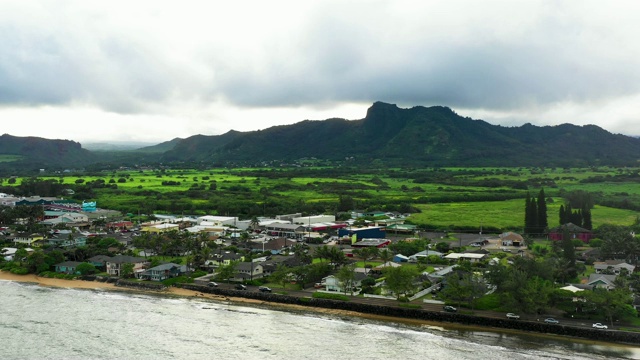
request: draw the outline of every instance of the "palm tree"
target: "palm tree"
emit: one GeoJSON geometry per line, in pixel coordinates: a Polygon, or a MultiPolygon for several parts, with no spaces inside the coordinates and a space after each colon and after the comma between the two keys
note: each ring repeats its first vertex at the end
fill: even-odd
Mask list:
{"type": "Polygon", "coordinates": [[[257,230],[259,228],[260,224],[260,223],[259,219],[255,216],[253,217],[252,217],[249,223],[249,227],[253,230],[257,230]]]}
{"type": "Polygon", "coordinates": [[[325,246],[318,247],[315,252],[314,254],[318,259],[319,257],[320,262],[323,262],[324,259],[329,259],[330,257],[330,251],[328,246],[324,245],[325,246]]]}
{"type": "Polygon", "coordinates": [[[383,263],[386,268],[386,264],[393,259],[394,255],[393,254],[390,250],[385,248],[379,252],[379,257],[383,262],[383,263]]]}

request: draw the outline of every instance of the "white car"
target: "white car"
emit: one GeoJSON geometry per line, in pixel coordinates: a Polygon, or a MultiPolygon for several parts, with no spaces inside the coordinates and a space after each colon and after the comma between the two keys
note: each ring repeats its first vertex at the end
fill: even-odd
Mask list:
{"type": "Polygon", "coordinates": [[[600,323],[595,323],[591,326],[594,328],[599,329],[608,329],[608,326],[606,325],[604,325],[600,323]]]}
{"type": "Polygon", "coordinates": [[[512,319],[520,319],[520,316],[516,314],[512,313],[507,313],[506,316],[507,318],[512,319]]]}

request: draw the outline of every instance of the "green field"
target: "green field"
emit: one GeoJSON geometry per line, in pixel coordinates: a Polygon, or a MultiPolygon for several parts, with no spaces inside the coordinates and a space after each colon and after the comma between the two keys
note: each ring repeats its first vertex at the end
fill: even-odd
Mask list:
{"type": "MultiPolygon", "coordinates": [[[[486,228],[518,230],[523,226],[524,202],[527,192],[534,196],[543,188],[548,199],[548,222],[550,227],[558,225],[558,208],[564,203],[563,194],[571,191],[582,190],[592,192],[597,206],[592,210],[594,227],[604,223],[630,225],[636,220],[640,206],[639,169],[606,167],[585,169],[496,168],[370,169],[355,168],[301,167],[297,168],[223,168],[210,169],[114,170],[51,176],[40,176],[38,180],[50,180],[76,192],[70,197],[76,201],[97,200],[100,207],[116,209],[126,213],[166,213],[236,215],[245,218],[297,212],[310,213],[335,213],[351,209],[396,211],[405,212],[412,208],[421,211],[410,216],[410,221],[419,225],[442,228],[486,228]]],[[[13,186],[19,186],[23,180],[19,178],[13,186]]],[[[3,178],[2,185],[7,187],[8,181],[3,178]]]]}
{"type": "MultiPolygon", "coordinates": [[[[481,226],[485,228],[496,228],[521,232],[524,221],[524,200],[520,199],[493,202],[453,203],[444,203],[418,206],[421,212],[410,216],[410,220],[417,224],[425,224],[435,228],[446,228],[457,229],[457,227],[477,227],[479,232],[481,226]]],[[[602,206],[596,206],[592,209],[593,223],[594,227],[604,224],[631,225],[640,214],[635,211],[611,208],[602,206]]],[[[562,199],[555,199],[555,202],[548,204],[548,223],[551,228],[559,225],[559,210],[562,199]]]]}

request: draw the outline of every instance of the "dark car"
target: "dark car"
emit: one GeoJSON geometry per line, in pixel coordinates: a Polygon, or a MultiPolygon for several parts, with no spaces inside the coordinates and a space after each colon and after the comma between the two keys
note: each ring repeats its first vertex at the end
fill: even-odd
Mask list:
{"type": "Polygon", "coordinates": [[[445,306],[443,307],[444,311],[449,312],[457,312],[457,308],[456,308],[452,306],[445,306]]]}
{"type": "Polygon", "coordinates": [[[271,292],[272,290],[271,288],[264,286],[260,286],[258,289],[259,291],[264,292],[271,292]]]}
{"type": "Polygon", "coordinates": [[[244,285],[240,284],[236,284],[235,287],[235,289],[240,290],[247,290],[247,287],[244,285]]]}
{"type": "Polygon", "coordinates": [[[207,285],[210,287],[218,287],[219,285],[215,282],[209,282],[207,285]]]}

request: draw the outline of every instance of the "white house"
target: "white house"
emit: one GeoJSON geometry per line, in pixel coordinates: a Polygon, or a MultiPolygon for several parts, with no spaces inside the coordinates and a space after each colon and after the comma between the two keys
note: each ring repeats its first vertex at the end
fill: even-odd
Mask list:
{"type": "Polygon", "coordinates": [[[338,278],[333,275],[330,275],[322,279],[322,284],[325,284],[326,291],[333,291],[337,292],[348,293],[353,290],[355,293],[355,288],[361,287],[362,280],[364,280],[367,276],[366,274],[357,272],[354,274],[355,278],[351,286],[345,289],[341,283],[338,278]]]}
{"type": "Polygon", "coordinates": [[[450,260],[466,260],[472,262],[477,262],[483,259],[487,256],[486,254],[476,253],[452,253],[447,255],[443,258],[450,260]]]}

